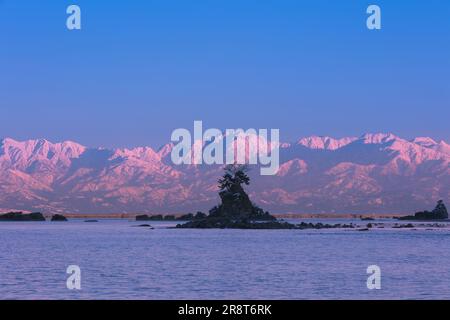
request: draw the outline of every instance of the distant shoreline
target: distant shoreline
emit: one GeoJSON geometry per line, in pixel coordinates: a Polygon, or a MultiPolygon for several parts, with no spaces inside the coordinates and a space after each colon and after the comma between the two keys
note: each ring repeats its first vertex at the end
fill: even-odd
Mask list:
{"type": "MultiPolygon", "coordinates": [[[[375,214],[371,213],[363,214],[336,214],[330,213],[318,214],[296,213],[289,213],[285,214],[273,214],[276,218],[295,219],[349,219],[372,218],[377,219],[388,218],[392,218],[406,215],[404,213],[398,214],[375,214]]],[[[68,218],[77,219],[133,219],[137,216],[143,213],[131,214],[89,214],[69,213],[65,214],[63,213],[59,213],[68,218]]],[[[168,215],[172,215],[176,217],[182,216],[182,214],[165,214],[168,215]]],[[[47,218],[51,218],[52,214],[43,214],[47,218]]],[[[153,214],[149,214],[150,216],[153,214]]]]}

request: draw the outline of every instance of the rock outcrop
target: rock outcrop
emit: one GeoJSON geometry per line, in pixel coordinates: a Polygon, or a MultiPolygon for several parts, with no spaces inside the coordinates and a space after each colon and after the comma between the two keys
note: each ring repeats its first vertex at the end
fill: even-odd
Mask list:
{"type": "Polygon", "coordinates": [[[40,213],[36,212],[36,213],[25,214],[21,212],[11,212],[4,214],[0,215],[0,221],[45,221],[45,217],[40,213]]]}
{"type": "Polygon", "coordinates": [[[56,222],[64,222],[69,220],[64,216],[59,214],[58,214],[56,214],[52,216],[51,221],[56,222]]]}
{"type": "Polygon", "coordinates": [[[448,219],[448,212],[446,207],[442,200],[439,200],[434,210],[430,212],[431,211],[426,211],[416,212],[414,216],[410,216],[400,217],[399,220],[444,220],[448,219]]]}
{"type": "Polygon", "coordinates": [[[135,217],[136,221],[184,221],[188,221],[205,218],[206,214],[201,212],[197,212],[197,214],[195,215],[191,213],[186,214],[178,217],[176,217],[173,215],[148,215],[144,214],[142,215],[138,215],[135,217]]]}
{"type": "Polygon", "coordinates": [[[163,216],[161,215],[151,216],[147,215],[143,214],[145,215],[138,215],[135,217],[136,221],[154,221],[163,220],[163,216]]]}
{"type": "Polygon", "coordinates": [[[295,229],[295,225],[284,222],[278,222],[276,218],[253,204],[250,200],[242,185],[249,185],[250,179],[246,173],[246,167],[238,165],[230,165],[225,168],[225,173],[219,181],[219,195],[221,199],[221,203],[210,210],[208,216],[198,212],[196,216],[191,215],[186,216],[192,220],[187,223],[177,225],[177,228],[223,228],[246,229],[295,229]]]}

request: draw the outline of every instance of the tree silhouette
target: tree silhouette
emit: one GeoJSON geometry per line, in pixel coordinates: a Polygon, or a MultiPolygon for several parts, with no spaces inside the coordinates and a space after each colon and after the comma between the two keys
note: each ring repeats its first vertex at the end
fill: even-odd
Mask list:
{"type": "Polygon", "coordinates": [[[278,222],[276,218],[252,203],[243,186],[250,184],[250,179],[247,173],[249,168],[245,165],[238,165],[237,163],[225,166],[223,175],[218,181],[219,195],[222,202],[209,210],[209,216],[199,212],[192,221],[182,225],[177,225],[178,228],[229,228],[252,229],[291,229],[295,226],[284,222],[278,222]]]}
{"type": "Polygon", "coordinates": [[[247,173],[249,168],[245,165],[232,164],[225,167],[225,172],[221,179],[220,178],[218,182],[220,191],[226,191],[231,192],[235,189],[241,187],[242,184],[249,185],[250,179],[247,173]]]}
{"type": "Polygon", "coordinates": [[[443,219],[448,219],[448,213],[445,205],[443,201],[444,200],[439,200],[435,208],[432,212],[436,217],[443,219]]]}

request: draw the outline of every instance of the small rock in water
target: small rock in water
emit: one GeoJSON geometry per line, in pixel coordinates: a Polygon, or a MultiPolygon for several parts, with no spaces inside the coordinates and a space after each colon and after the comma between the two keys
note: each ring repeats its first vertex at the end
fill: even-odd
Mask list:
{"type": "Polygon", "coordinates": [[[63,221],[68,221],[68,220],[65,216],[58,214],[56,214],[52,216],[51,221],[58,221],[56,222],[63,221]]]}
{"type": "Polygon", "coordinates": [[[153,229],[155,228],[148,224],[140,224],[142,225],[132,226],[135,227],[144,227],[152,229],[153,229]]]}

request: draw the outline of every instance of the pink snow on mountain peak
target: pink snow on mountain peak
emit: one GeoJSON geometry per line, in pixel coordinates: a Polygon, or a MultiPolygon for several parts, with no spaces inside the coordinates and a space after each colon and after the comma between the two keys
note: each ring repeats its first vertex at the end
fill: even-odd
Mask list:
{"type": "Polygon", "coordinates": [[[428,137],[419,137],[414,139],[413,138],[412,142],[421,146],[427,148],[440,152],[445,154],[450,155],[450,145],[445,142],[445,141],[441,140],[439,143],[432,139],[428,137]]]}
{"type": "Polygon", "coordinates": [[[360,138],[364,143],[369,144],[383,144],[400,138],[395,135],[391,133],[367,133],[360,137],[360,138]]]}
{"type": "Polygon", "coordinates": [[[158,162],[161,160],[161,156],[150,147],[136,147],[138,148],[128,149],[117,149],[112,157],[113,158],[121,157],[131,159],[138,159],[143,161],[152,162],[158,162]]]}
{"type": "Polygon", "coordinates": [[[430,147],[436,145],[437,143],[436,141],[429,137],[417,137],[411,140],[411,142],[412,142],[419,145],[426,147],[430,147]]]}
{"type": "Polygon", "coordinates": [[[442,153],[445,153],[446,155],[450,155],[450,145],[445,142],[446,141],[442,141],[434,148],[438,151],[442,153]]]}
{"type": "Polygon", "coordinates": [[[335,150],[347,145],[357,139],[356,137],[345,137],[340,139],[336,139],[331,137],[325,136],[311,136],[300,139],[297,143],[311,149],[318,149],[335,150]]]}
{"type": "Polygon", "coordinates": [[[35,163],[42,162],[55,165],[70,165],[71,159],[78,158],[86,149],[85,147],[77,143],[71,141],[67,141],[59,143],[52,143],[44,139],[37,139],[33,140],[19,141],[9,138],[4,138],[0,144],[0,164],[5,161],[10,163],[17,168],[23,168],[35,163]]]}
{"type": "MultiPolygon", "coordinates": [[[[205,210],[217,203],[217,179],[222,172],[222,166],[177,166],[172,164],[170,157],[174,144],[168,143],[156,151],[150,147],[139,147],[128,149],[87,148],[75,142],[69,141],[54,143],[44,139],[21,141],[8,138],[0,140],[0,207],[51,212],[144,212],[183,213],[194,210],[205,210]]],[[[396,212],[427,208],[439,199],[450,199],[450,147],[445,141],[438,142],[426,136],[407,140],[390,133],[369,133],[358,137],[346,137],[338,139],[326,136],[315,136],[305,137],[292,144],[280,142],[280,168],[276,176],[262,177],[255,173],[260,171],[251,169],[252,183],[248,188],[256,204],[263,204],[265,209],[278,212],[396,212]]]]}
{"type": "Polygon", "coordinates": [[[160,158],[164,158],[170,155],[173,149],[174,145],[174,143],[167,143],[160,148],[157,153],[159,154],[160,158]]]}

